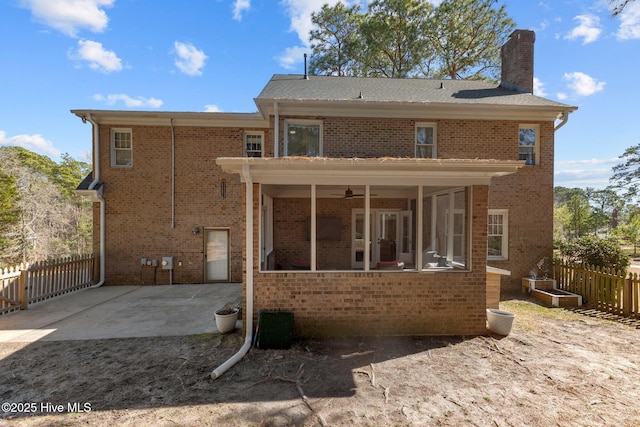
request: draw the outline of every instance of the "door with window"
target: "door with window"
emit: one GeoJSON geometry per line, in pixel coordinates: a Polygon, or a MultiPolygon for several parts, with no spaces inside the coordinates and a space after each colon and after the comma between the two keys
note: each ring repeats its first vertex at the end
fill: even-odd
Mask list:
{"type": "Polygon", "coordinates": [[[220,282],[229,281],[229,229],[205,229],[205,282],[220,282]]]}

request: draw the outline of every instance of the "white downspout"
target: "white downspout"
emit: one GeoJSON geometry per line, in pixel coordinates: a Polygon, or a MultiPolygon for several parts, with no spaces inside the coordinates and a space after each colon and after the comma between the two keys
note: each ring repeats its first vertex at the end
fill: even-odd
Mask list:
{"type": "Polygon", "coordinates": [[[279,157],[279,117],[278,102],[274,102],[274,156],[275,158],[279,157]]]}
{"type": "MultiPolygon", "coordinates": [[[[102,195],[102,188],[96,191],[96,197],[98,198],[100,206],[100,252],[99,256],[100,270],[100,277],[99,282],[91,286],[91,288],[97,288],[103,285],[105,281],[105,216],[106,206],[105,201],[102,195]]],[[[94,121],[90,113],[87,116],[87,120],[92,124],[93,136],[94,166],[94,179],[88,187],[89,190],[93,190],[100,180],[100,155],[99,128],[97,122],[94,121]]]]}
{"type": "Polygon", "coordinates": [[[248,165],[243,165],[242,172],[246,188],[246,198],[245,207],[246,211],[245,234],[246,274],[246,300],[245,319],[245,329],[246,331],[244,344],[238,351],[226,361],[215,369],[211,374],[211,378],[215,380],[244,357],[251,347],[252,343],[253,327],[253,299],[254,295],[253,282],[253,273],[254,265],[253,258],[254,254],[253,247],[253,209],[254,205],[253,196],[253,184],[248,165]]]}

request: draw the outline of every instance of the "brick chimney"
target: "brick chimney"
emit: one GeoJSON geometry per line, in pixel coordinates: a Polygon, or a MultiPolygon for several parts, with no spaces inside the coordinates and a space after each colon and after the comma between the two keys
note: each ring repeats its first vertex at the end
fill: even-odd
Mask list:
{"type": "Polygon", "coordinates": [[[502,68],[501,75],[501,87],[510,90],[533,93],[534,48],[535,36],[535,32],[530,30],[515,30],[510,36],[509,40],[502,46],[501,51],[502,68]]]}

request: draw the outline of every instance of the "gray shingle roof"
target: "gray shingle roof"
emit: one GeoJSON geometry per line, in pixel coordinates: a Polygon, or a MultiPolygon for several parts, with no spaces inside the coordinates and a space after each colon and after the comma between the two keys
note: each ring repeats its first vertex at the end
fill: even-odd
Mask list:
{"type": "Polygon", "coordinates": [[[495,84],[482,81],[466,80],[407,79],[385,78],[324,76],[309,76],[307,80],[301,75],[289,75],[275,74],[256,99],[256,102],[276,100],[307,101],[356,101],[360,99],[364,101],[399,103],[487,105],[546,107],[563,110],[576,108],[571,106],[525,93],[505,89],[495,84]]]}

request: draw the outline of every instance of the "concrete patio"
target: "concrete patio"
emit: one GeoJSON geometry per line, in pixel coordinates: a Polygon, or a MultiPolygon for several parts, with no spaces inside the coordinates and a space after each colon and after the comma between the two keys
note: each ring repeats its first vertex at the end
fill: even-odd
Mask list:
{"type": "Polygon", "coordinates": [[[242,285],[238,283],[216,284],[138,286],[105,286],[94,289],[87,289],[33,305],[26,310],[16,312],[0,316],[0,342],[24,342],[76,340],[162,336],[175,336],[217,332],[213,312],[229,302],[241,302],[242,285]]]}

